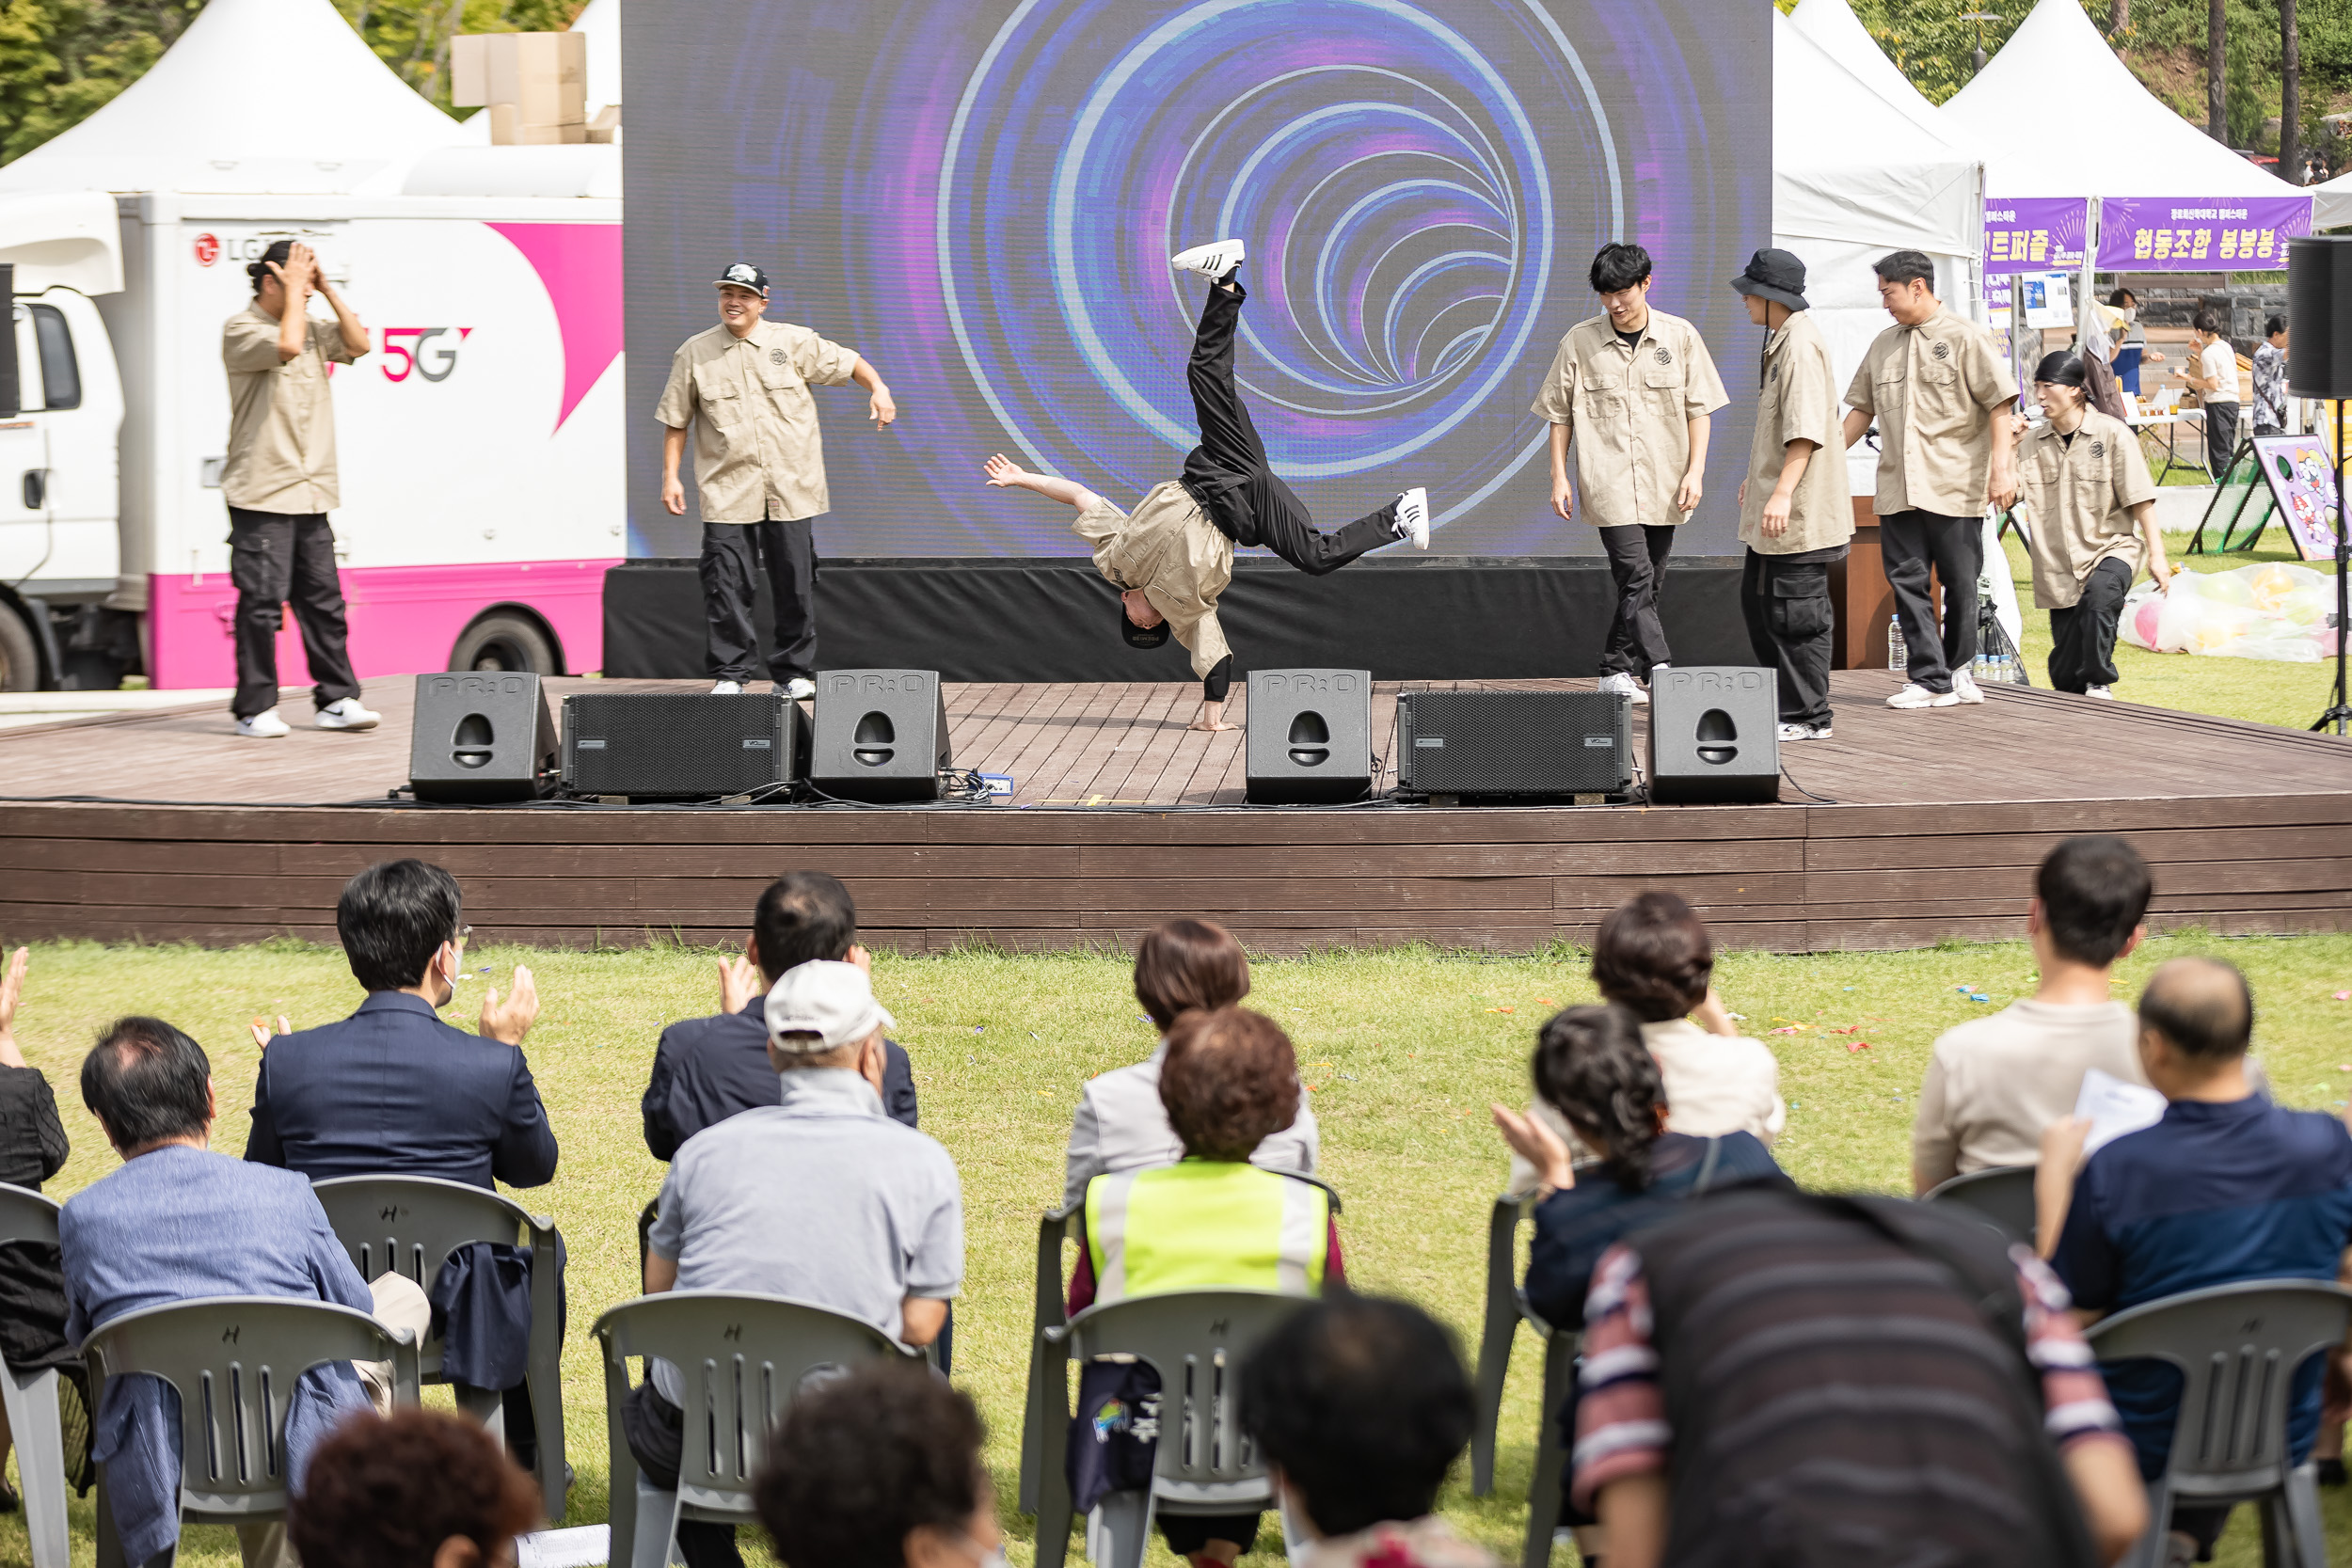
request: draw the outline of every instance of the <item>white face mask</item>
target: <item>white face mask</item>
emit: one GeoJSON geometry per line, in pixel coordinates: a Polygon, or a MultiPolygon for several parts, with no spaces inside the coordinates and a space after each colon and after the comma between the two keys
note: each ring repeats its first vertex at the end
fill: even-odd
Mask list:
{"type": "Polygon", "coordinates": [[[976,1568],[1009,1568],[1009,1560],[1006,1548],[1001,1542],[993,1550],[983,1549],[967,1536],[961,1544],[974,1555],[976,1568]]]}
{"type": "Polygon", "coordinates": [[[2122,320],[2127,324],[2135,322],[2137,318],[2137,307],[2133,306],[2121,307],[2120,314],[2122,320]]]}

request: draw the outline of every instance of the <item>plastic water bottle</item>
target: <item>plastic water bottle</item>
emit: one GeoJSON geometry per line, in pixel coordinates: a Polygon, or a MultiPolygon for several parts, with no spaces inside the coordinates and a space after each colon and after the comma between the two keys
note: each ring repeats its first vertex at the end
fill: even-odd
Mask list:
{"type": "Polygon", "coordinates": [[[1888,656],[1887,667],[1892,673],[1907,673],[1907,647],[1899,617],[1890,619],[1887,642],[1888,656]]]}

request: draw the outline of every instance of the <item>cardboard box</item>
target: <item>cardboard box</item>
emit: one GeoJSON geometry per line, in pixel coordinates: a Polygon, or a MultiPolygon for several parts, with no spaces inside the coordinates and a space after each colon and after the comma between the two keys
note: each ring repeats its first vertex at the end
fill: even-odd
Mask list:
{"type": "Polygon", "coordinates": [[[516,105],[509,103],[492,103],[485,112],[490,116],[490,143],[494,146],[527,146],[578,144],[586,143],[592,136],[588,126],[578,122],[555,125],[524,123],[516,105]]]}
{"type": "Polygon", "coordinates": [[[459,35],[452,40],[452,102],[455,106],[512,104],[519,125],[538,127],[583,123],[585,117],[586,35],[573,32],[459,35]]]}
{"type": "Polygon", "coordinates": [[[588,123],[586,140],[591,143],[612,144],[618,142],[620,127],[620,106],[616,104],[604,105],[588,123]]]}

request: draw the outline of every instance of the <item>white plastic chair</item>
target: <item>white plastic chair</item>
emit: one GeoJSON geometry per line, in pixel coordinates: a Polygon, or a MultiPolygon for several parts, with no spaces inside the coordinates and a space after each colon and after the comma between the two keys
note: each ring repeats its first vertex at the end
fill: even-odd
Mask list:
{"type": "MultiPolygon", "coordinates": [[[[55,1369],[20,1372],[12,1368],[0,1368],[0,1406],[4,1406],[18,1456],[24,1513],[33,1568],[70,1568],[68,1524],[68,1488],[58,1395],[59,1372],[55,1369]]],[[[0,1182],[0,1244],[24,1243],[57,1246],[59,1205],[35,1192],[0,1182]]]]}
{"type": "Polygon", "coordinates": [[[1558,1526],[1567,1449],[1560,1435],[1559,1418],[1574,1373],[1581,1339],[1578,1332],[1558,1330],[1533,1309],[1518,1279],[1517,1233],[1519,1226],[1532,1220],[1539,1195],[1533,1193],[1498,1196],[1490,1214],[1484,1322],[1475,1382],[1476,1407],[1472,1437],[1472,1496],[1490,1496],[1499,1437],[1500,1411],[1518,1327],[1523,1320],[1545,1347],[1534,1464],[1529,1488],[1529,1518],[1522,1547],[1522,1568],[1547,1568],[1558,1526]]]}

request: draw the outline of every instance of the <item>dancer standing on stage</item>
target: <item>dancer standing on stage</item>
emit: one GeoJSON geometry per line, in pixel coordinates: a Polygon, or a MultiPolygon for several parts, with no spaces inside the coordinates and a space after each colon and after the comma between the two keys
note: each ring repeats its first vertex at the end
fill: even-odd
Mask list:
{"type": "Polygon", "coordinates": [[[1072,530],[1093,546],[1097,570],[1120,592],[1120,633],[1131,646],[1161,647],[1173,632],[1203,683],[1203,704],[1192,730],[1231,730],[1220,716],[1231,684],[1232,659],[1216,617],[1216,600],[1230,583],[1234,545],[1264,546],[1301,571],[1324,576],[1375,548],[1406,540],[1425,550],[1429,537],[1426,490],[1409,489],[1381,508],[1327,534],[1317,531],[1306,504],[1275,474],[1233,379],[1235,338],[1246,293],[1235,276],[1245,257],[1241,241],[1230,240],[1184,251],[1171,265],[1213,279],[1186,370],[1201,443],[1186,456],[1183,477],[1156,485],[1129,515],[1072,481],[1026,472],[999,454],[984,465],[990,485],[1025,488],[1079,510],[1072,530]]]}
{"type": "Polygon", "coordinates": [[[255,299],[223,325],[223,352],[232,419],[219,483],[230,514],[230,578],[238,593],[235,630],[237,686],[231,705],[237,736],[283,738],[291,729],[276,711],[278,696],[277,641],[285,604],[292,603],[312,680],[317,728],[370,731],[380,717],[364,707],[349,655],[347,621],[327,514],[341,502],[329,367],[352,363],[371,350],[370,333],[319,267],[310,245],[279,239],[246,269],[254,280],[255,299]],[[325,299],[337,318],[331,325],[308,314],[313,293],[325,299]]]}
{"type": "Polygon", "coordinates": [[[1758,250],[1731,287],[1743,296],[1751,321],[1768,331],[1748,475],[1741,484],[1740,537],[1746,546],[1740,601],[1756,659],[1777,672],[1779,736],[1785,742],[1832,737],[1829,681],[1834,651],[1834,612],[1828,582],[1831,565],[1846,558],[1854,525],[1838,430],[1838,404],[1828,350],[1804,295],[1806,275],[1803,261],[1784,249],[1758,250]]]}
{"type": "Polygon", "coordinates": [[[1600,297],[1604,311],[1566,332],[1532,411],[1550,421],[1551,503],[1562,520],[1573,520],[1581,486],[1586,520],[1598,528],[1618,601],[1600,660],[1600,689],[1647,704],[1644,682],[1672,660],[1657,608],[1658,582],[1678,525],[1701,500],[1712,413],[1729,402],[1700,333],[1688,320],[1650,309],[1652,259],[1640,245],[1603,245],[1590,265],[1589,284],[1600,297]],[[1575,483],[1569,480],[1567,459],[1572,438],[1576,455],[1575,483]]]}
{"type": "Polygon", "coordinates": [[[1897,324],[1873,341],[1847,392],[1843,442],[1848,449],[1877,420],[1881,436],[1874,510],[1880,520],[1884,574],[1894,595],[1907,650],[1908,683],[1886,702],[1895,708],[1940,707],[1984,700],[1969,670],[1977,653],[1977,598],[1983,554],[1983,519],[1987,501],[2004,511],[2016,501],[2013,452],[2017,387],[1989,331],[1946,309],[1933,292],[1933,263],[1923,252],[1901,249],[1874,262],[1881,300],[1897,324]],[[1931,565],[1944,586],[1946,604],[1940,634],[1929,579],[1931,565]]]}
{"type": "Polygon", "coordinates": [[[2118,675],[2112,655],[2123,603],[2140,566],[2143,543],[2151,577],[2161,593],[2172,576],[2152,512],[2156,491],[2137,436],[2126,424],[2089,405],[2082,360],[2063,351],[2045,355],[2034,372],[2037,397],[2048,418],[2024,436],[2018,458],[2019,515],[2027,524],[2036,608],[2049,610],[2054,642],[2047,665],[2051,685],[2058,690],[2109,699],[2118,675]]]}
{"type": "Polygon", "coordinates": [[[776,610],[775,649],[768,660],[772,677],[794,700],[813,695],[816,649],[814,517],[830,506],[812,385],[835,386],[853,381],[869,393],[869,416],[879,431],[898,417],[890,392],[869,361],[803,326],[762,320],[769,299],[768,277],[758,266],[738,261],[716,279],[720,325],[688,340],[677,351],[655,417],[664,425],[662,501],[669,514],[684,515],[685,499],[679,472],[690,423],[697,427],[695,473],[704,524],[699,566],[707,626],[707,664],[715,694],[737,694],[754,677],[758,660],[753,571],[764,560],[776,610]]]}

